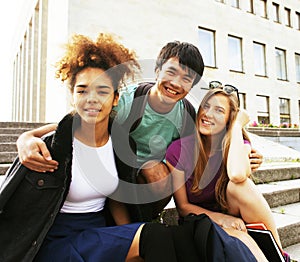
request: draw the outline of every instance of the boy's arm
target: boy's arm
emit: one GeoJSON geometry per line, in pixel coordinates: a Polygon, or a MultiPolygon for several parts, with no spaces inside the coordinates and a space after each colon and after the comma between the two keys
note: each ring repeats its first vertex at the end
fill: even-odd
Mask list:
{"type": "Polygon", "coordinates": [[[52,159],[50,153],[47,148],[46,144],[44,142],[40,137],[52,131],[55,131],[57,127],[57,124],[49,124],[29,131],[27,131],[20,135],[17,141],[17,146],[19,158],[21,163],[28,168],[35,171],[40,172],[53,172],[58,167],[58,162],[52,159]]]}
{"type": "Polygon", "coordinates": [[[263,161],[263,155],[259,153],[256,149],[251,147],[251,152],[249,157],[250,159],[250,166],[252,173],[256,171],[261,165],[263,161]]]}

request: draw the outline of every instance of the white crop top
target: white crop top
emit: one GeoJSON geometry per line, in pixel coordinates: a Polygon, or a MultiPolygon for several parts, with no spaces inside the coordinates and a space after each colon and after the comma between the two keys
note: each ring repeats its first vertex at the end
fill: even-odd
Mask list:
{"type": "Polygon", "coordinates": [[[84,144],[75,138],[73,142],[72,178],[69,191],[63,206],[60,211],[63,213],[75,213],[96,212],[103,209],[106,198],[116,190],[118,183],[118,177],[115,163],[111,139],[110,136],[108,141],[104,146],[98,147],[91,147],[84,144]]]}

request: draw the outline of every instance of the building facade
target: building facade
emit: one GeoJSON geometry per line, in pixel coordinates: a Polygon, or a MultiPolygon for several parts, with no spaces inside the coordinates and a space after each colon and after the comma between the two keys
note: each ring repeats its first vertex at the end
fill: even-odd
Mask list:
{"type": "Polygon", "coordinates": [[[12,121],[57,121],[70,109],[68,91],[54,77],[54,69],[53,65],[60,55],[62,50],[61,45],[67,41],[73,33],[78,33],[96,37],[99,32],[112,32],[120,36],[123,43],[137,52],[144,70],[142,78],[153,79],[154,62],[157,55],[163,45],[170,41],[177,40],[190,42],[198,46],[203,56],[205,64],[204,74],[199,84],[193,88],[189,98],[197,106],[204,93],[209,81],[214,80],[233,85],[239,89],[241,106],[247,109],[253,122],[276,125],[284,124],[299,125],[300,109],[300,0],[152,0],[148,1],[134,0],[116,0],[112,1],[94,0],[33,0],[24,20],[24,29],[20,34],[16,46],[14,65],[13,104],[12,121]]]}

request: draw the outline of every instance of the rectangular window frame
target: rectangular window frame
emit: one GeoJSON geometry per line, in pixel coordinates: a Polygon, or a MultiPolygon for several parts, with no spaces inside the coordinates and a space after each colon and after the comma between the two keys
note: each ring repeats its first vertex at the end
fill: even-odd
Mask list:
{"type": "Polygon", "coordinates": [[[265,0],[259,0],[259,5],[260,3],[259,8],[259,15],[264,18],[268,18],[267,5],[267,1],[265,0]]]}
{"type": "Polygon", "coordinates": [[[254,14],[254,1],[252,0],[248,0],[246,10],[248,13],[254,14]]]}
{"type": "Polygon", "coordinates": [[[239,10],[240,6],[240,1],[238,0],[231,0],[231,7],[238,8],[239,10]]]}
{"type": "Polygon", "coordinates": [[[261,76],[265,77],[267,76],[266,59],[266,45],[262,43],[256,42],[254,40],[253,44],[254,52],[254,65],[255,75],[257,76],[261,76]],[[259,54],[255,51],[257,50],[256,47],[261,47],[262,49],[261,48],[262,53],[259,54]]]}
{"type": "Polygon", "coordinates": [[[299,53],[295,53],[295,67],[296,73],[295,71],[296,75],[296,82],[299,83],[300,83],[300,55],[299,53]]]}
{"type": "Polygon", "coordinates": [[[291,124],[291,120],[290,103],[290,99],[286,98],[279,97],[279,106],[280,120],[280,124],[286,124],[284,123],[291,124]],[[284,103],[282,102],[284,101],[287,103],[284,103]],[[281,110],[284,108],[284,111],[281,110]],[[284,104],[286,106],[281,105],[284,104]],[[287,107],[288,108],[284,107],[287,106],[287,107]]]}
{"type": "Polygon", "coordinates": [[[216,32],[217,31],[198,26],[199,47],[199,49],[203,57],[204,62],[205,66],[215,68],[217,67],[216,58],[216,32]],[[201,32],[205,32],[212,35],[212,38],[210,38],[210,43],[205,42],[206,46],[202,45],[201,42],[201,32]]]}
{"type": "Polygon", "coordinates": [[[299,30],[300,30],[300,12],[295,11],[297,12],[295,12],[296,16],[296,22],[297,20],[296,25],[296,29],[299,30]]]}
{"type": "Polygon", "coordinates": [[[228,35],[228,52],[229,60],[228,58],[229,64],[229,70],[235,72],[243,72],[244,68],[243,63],[243,44],[242,39],[243,38],[232,35],[228,35]],[[238,45],[236,46],[238,49],[239,50],[234,50],[232,47],[233,41],[237,41],[238,45]],[[231,59],[234,58],[236,59],[231,59]]]}
{"type": "Polygon", "coordinates": [[[286,54],[286,50],[278,48],[275,48],[275,52],[276,66],[276,75],[278,80],[282,80],[287,81],[287,71],[286,54]],[[279,55],[280,54],[282,55],[279,55]]]}
{"type": "Polygon", "coordinates": [[[292,26],[291,23],[291,9],[290,9],[286,7],[284,9],[284,22],[287,27],[291,27],[292,26]]]}
{"type": "MultiPolygon", "coordinates": [[[[258,108],[257,113],[258,123],[263,124],[270,124],[270,107],[269,100],[270,100],[269,96],[260,95],[256,95],[257,98],[264,102],[265,108],[265,110],[259,110],[258,108]],[[262,100],[263,98],[264,100],[264,101],[262,100]]],[[[257,104],[259,105],[259,103],[257,100],[257,104]]],[[[259,109],[259,106],[258,107],[259,109]]]]}
{"type": "Polygon", "coordinates": [[[278,4],[274,2],[272,4],[273,10],[272,8],[273,12],[272,14],[273,16],[273,21],[277,23],[280,23],[280,13],[279,4],[278,4]]]}

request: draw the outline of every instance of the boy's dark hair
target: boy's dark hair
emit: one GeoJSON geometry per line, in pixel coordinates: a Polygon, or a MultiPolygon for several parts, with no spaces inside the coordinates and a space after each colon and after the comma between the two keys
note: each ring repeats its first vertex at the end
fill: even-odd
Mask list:
{"type": "Polygon", "coordinates": [[[173,57],[178,57],[180,65],[183,69],[188,68],[188,70],[193,70],[192,75],[196,74],[196,77],[193,83],[193,85],[197,84],[200,80],[203,74],[204,68],[204,63],[202,57],[198,48],[192,44],[185,42],[174,41],[166,44],[161,50],[157,58],[155,67],[155,71],[162,68],[163,64],[167,62],[167,60],[173,57]]]}

